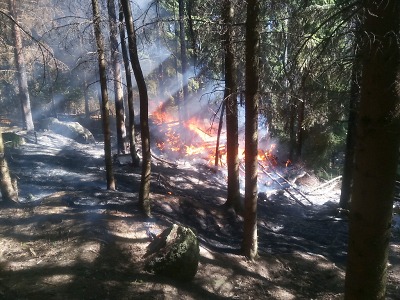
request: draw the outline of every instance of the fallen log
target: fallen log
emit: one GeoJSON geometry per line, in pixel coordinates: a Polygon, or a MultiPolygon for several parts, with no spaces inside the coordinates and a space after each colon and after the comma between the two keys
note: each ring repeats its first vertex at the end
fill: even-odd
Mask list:
{"type": "Polygon", "coordinates": [[[292,193],[286,188],[277,180],[270,175],[265,169],[265,167],[260,163],[258,164],[262,167],[262,172],[266,175],[272,180],[282,187],[284,191],[285,191],[299,204],[303,207],[308,207],[303,203],[292,193]]]}
{"type": "Polygon", "coordinates": [[[310,191],[307,192],[307,194],[309,194],[319,189],[323,188],[336,181],[337,180],[341,179],[342,177],[342,175],[339,176],[334,178],[324,183],[310,191]]]}
{"type": "MultiPolygon", "coordinates": [[[[314,204],[298,189],[289,181],[281,175],[278,171],[274,170],[274,167],[272,161],[271,163],[269,158],[264,151],[264,156],[268,162],[270,162],[270,164],[274,173],[279,177],[282,179],[292,188],[298,193],[308,202],[312,205],[314,204]]],[[[259,164],[264,170],[265,168],[260,162],[259,164]]],[[[290,193],[289,191],[286,192],[290,193]]]]}
{"type": "Polygon", "coordinates": [[[282,179],[292,188],[298,193],[308,202],[312,205],[314,204],[298,189],[294,186],[293,187],[292,183],[285,178],[278,172],[274,170],[273,172],[279,177],[282,179]]]}
{"type": "Polygon", "coordinates": [[[168,161],[157,156],[151,151],[151,156],[155,159],[161,162],[169,165],[173,167],[178,167],[178,164],[168,161]]]}

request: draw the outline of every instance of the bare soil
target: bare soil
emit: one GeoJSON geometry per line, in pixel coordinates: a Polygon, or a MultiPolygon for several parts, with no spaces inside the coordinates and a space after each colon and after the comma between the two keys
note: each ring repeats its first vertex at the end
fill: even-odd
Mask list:
{"type": "MultiPolygon", "coordinates": [[[[338,215],[334,200],[324,205],[300,205],[286,193],[278,191],[266,197],[260,197],[258,211],[259,258],[255,261],[249,261],[239,254],[242,235],[242,219],[223,207],[226,188],[218,174],[212,169],[200,164],[180,164],[177,168],[154,160],[152,187],[152,218],[147,218],[137,209],[140,169],[133,169],[128,165],[114,164],[118,191],[106,191],[101,144],[83,145],[49,132],[41,132],[37,137],[26,135],[27,143],[15,149],[9,149],[8,158],[12,171],[19,179],[21,204],[14,206],[3,205],[0,211],[0,299],[343,299],[347,235],[346,215],[338,215]],[[184,224],[196,230],[201,246],[201,257],[198,272],[194,280],[188,283],[182,283],[143,272],[143,256],[150,241],[149,230],[157,234],[172,223],[184,224]]],[[[394,234],[390,247],[390,261],[387,299],[400,299],[400,238],[394,234]]],[[[313,187],[321,183],[314,178],[307,183],[313,187]]],[[[329,190],[334,199],[339,193],[329,190]]]]}

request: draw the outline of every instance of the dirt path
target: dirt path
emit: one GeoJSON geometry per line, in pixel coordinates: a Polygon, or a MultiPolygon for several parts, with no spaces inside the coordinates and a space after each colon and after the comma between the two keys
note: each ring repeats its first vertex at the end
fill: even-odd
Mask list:
{"type": "MultiPolygon", "coordinates": [[[[153,170],[152,196],[154,217],[149,220],[139,213],[137,206],[139,170],[132,172],[128,166],[115,166],[118,188],[116,192],[105,191],[102,145],[82,145],[46,131],[38,136],[38,144],[33,143],[33,138],[19,149],[12,150],[9,158],[12,170],[19,178],[21,198],[28,202],[18,207],[3,207],[0,211],[0,299],[339,299],[343,297],[344,268],[346,255],[347,223],[345,217],[336,218],[336,209],[329,205],[303,208],[281,192],[259,202],[259,246],[260,258],[255,262],[249,262],[239,255],[241,236],[241,219],[223,208],[225,188],[210,169],[203,166],[173,168],[167,165],[154,165],[153,170]],[[145,230],[160,231],[173,222],[181,223],[192,227],[197,231],[201,245],[201,259],[198,272],[193,282],[183,284],[142,272],[142,257],[150,240],[145,230]]],[[[400,291],[400,244],[398,236],[391,242],[390,271],[387,299],[399,299],[400,291]]]]}

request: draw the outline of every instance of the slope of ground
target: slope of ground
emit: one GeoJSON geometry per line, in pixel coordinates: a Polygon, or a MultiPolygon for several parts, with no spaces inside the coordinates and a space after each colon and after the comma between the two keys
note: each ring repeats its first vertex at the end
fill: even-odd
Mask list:
{"type": "MultiPolygon", "coordinates": [[[[12,170],[19,179],[20,198],[24,203],[14,207],[1,207],[0,212],[0,299],[339,299],[343,298],[347,232],[346,216],[337,216],[336,206],[331,202],[325,205],[302,205],[283,192],[272,193],[259,199],[259,258],[253,263],[239,255],[242,232],[242,219],[222,207],[226,191],[225,186],[213,170],[202,165],[182,164],[176,167],[154,160],[152,187],[152,201],[153,218],[147,218],[140,213],[137,206],[140,170],[132,170],[130,166],[115,164],[118,191],[106,191],[101,144],[83,145],[50,132],[42,132],[37,135],[37,144],[34,135],[26,135],[27,144],[9,150],[8,159],[12,170]],[[150,241],[148,231],[158,233],[172,223],[179,223],[195,228],[201,244],[201,258],[198,273],[192,282],[183,284],[142,271],[143,256],[150,241]]],[[[400,299],[400,247],[399,238],[394,236],[391,245],[388,292],[388,299],[400,299]]]]}

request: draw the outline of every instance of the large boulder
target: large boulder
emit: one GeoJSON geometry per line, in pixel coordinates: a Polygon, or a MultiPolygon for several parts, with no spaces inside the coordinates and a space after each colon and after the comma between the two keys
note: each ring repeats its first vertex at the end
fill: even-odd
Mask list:
{"type": "Polygon", "coordinates": [[[155,237],[153,241],[148,245],[148,249],[145,255],[146,260],[145,267],[146,271],[159,275],[165,276],[182,281],[188,281],[192,280],[197,272],[200,254],[198,240],[196,234],[189,228],[174,224],[163,231],[160,235],[155,237]]]}
{"type": "Polygon", "coordinates": [[[87,129],[77,122],[61,121],[56,118],[51,117],[41,120],[40,125],[40,129],[50,130],[58,134],[65,136],[74,140],[80,143],[94,143],[95,141],[93,134],[87,129]]]}

